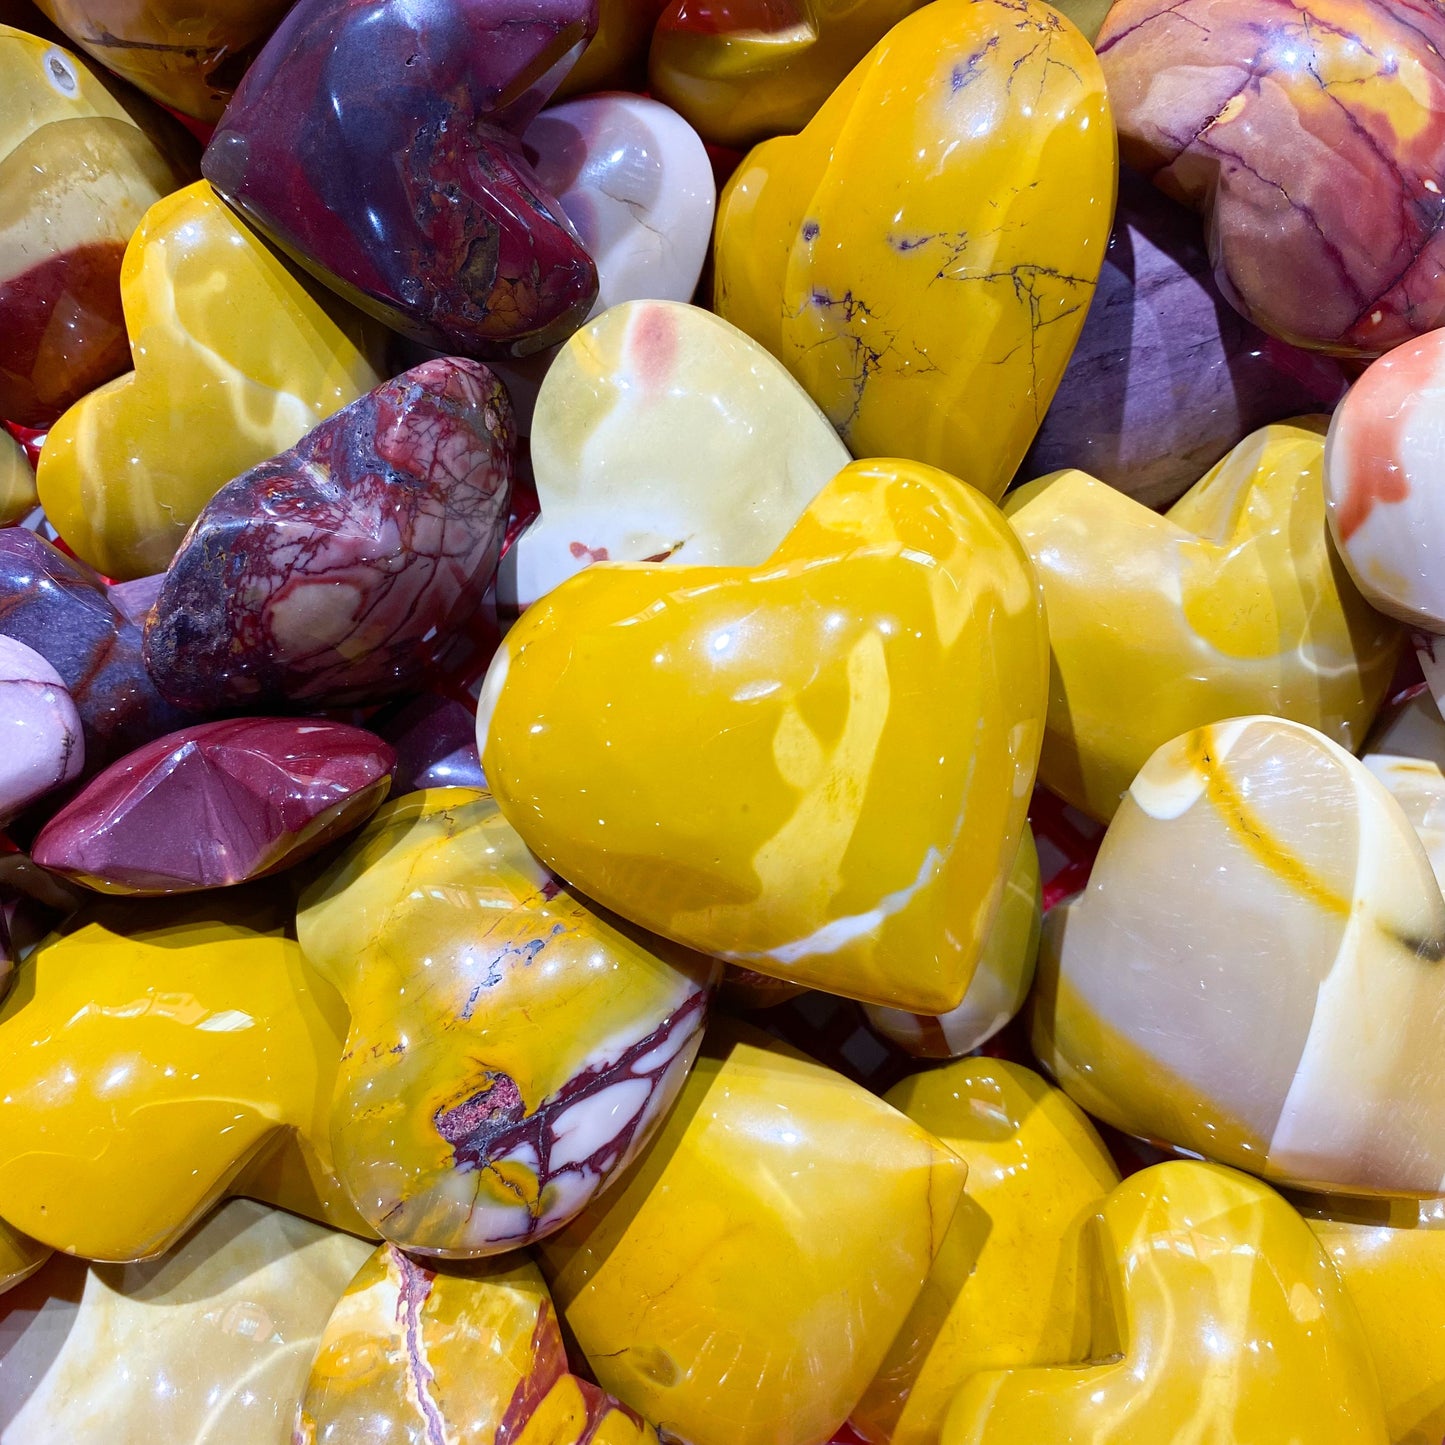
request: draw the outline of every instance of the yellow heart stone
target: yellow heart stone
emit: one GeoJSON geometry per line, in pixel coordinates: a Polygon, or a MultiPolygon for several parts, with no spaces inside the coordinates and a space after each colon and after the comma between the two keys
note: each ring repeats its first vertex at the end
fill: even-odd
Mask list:
{"type": "Polygon", "coordinates": [[[855,456],[906,456],[944,468],[996,499],[1001,496],[1034,436],[1067,364],[1093,294],[1112,222],[1117,174],[1115,138],[1102,72],[1088,42],[1070,22],[1039,0],[936,0],[897,24],[851,72],[800,134],[767,141],[748,154],[720,200],[716,237],[715,309],[782,359],[838,429],[855,456]]]}
{"type": "Polygon", "coordinates": [[[921,464],[892,460],[850,464],[823,489],[771,557],[756,568],[601,563],[566,581],[525,613],[498,653],[483,691],[478,733],[487,777],[505,817],[549,867],[590,898],[656,933],[760,973],[916,1012],[938,1014],[958,1005],[971,979],[1023,830],[1044,709],[1047,646],[1037,582],[998,509],[954,478],[921,464]]]}
{"type": "Polygon", "coordinates": [[[382,377],[369,356],[375,345],[373,326],[344,303],[301,279],[232,213],[203,181],[153,204],[128,245],[119,283],[135,369],[82,398],[54,423],[40,457],[37,485],[46,514],[75,553],[110,578],[127,579],[163,571],[200,508],[231,478],[291,446],[323,419],[379,384],[382,377]]]}
{"type": "Polygon", "coordinates": [[[1079,470],[1058,472],[1012,492],[1004,511],[1039,571],[1047,603],[1052,661],[1048,718],[1038,776],[1046,787],[1100,820],[1110,820],[1136,774],[1157,748],[1193,728],[1249,713],[1271,713],[1313,726],[1352,751],[1360,746],[1389,685],[1401,640],[1400,627],[1370,609],[1347,574],[1328,534],[1322,476],[1326,418],[1308,417],[1265,427],[1238,444],[1163,516],[1079,470]]]}

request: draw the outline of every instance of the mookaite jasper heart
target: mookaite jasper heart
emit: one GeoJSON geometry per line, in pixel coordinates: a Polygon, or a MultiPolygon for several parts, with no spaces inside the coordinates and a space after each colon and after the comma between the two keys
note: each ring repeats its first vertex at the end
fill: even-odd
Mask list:
{"type": "Polygon", "coordinates": [[[840,431],[855,456],[905,456],[945,469],[995,498],[1001,496],[1035,434],[1063,373],[1093,295],[1111,223],[1116,179],[1115,136],[1102,73],[1089,45],[1068,21],[1038,0],[936,0],[902,22],[852,71],[800,135],[768,141],[750,153],[721,198],[716,240],[715,309],[779,356],[840,431]]]}
{"type": "Polygon", "coordinates": [[[127,247],[120,284],[135,370],[82,398],[50,429],[36,478],[46,515],[76,554],[110,578],[129,579],[165,570],[188,527],[213,494],[239,473],[291,445],[323,418],[375,386],[380,379],[370,360],[372,336],[363,318],[336,298],[310,288],[229,211],[204,181],[153,204],[127,247]]]}
{"type": "Polygon", "coordinates": [[[893,460],[852,463],[826,486],[773,554],[757,568],[596,564],[525,612],[491,666],[478,717],[484,768],[503,812],[529,846],[577,890],[650,930],[749,969],[866,1000],[935,1015],[957,1006],[971,978],[1023,828],[1046,702],[1046,638],[1037,580],[998,511],[972,489],[926,465],[893,460]]]}
{"type": "Polygon", "coordinates": [[[749,566],[763,562],[825,484],[850,460],[847,450],[814,403],[773,356],[738,330],[700,307],[661,301],[637,301],[613,307],[574,335],[558,354],[541,386],[533,418],[531,455],[541,515],[518,539],[501,566],[499,598],[526,606],[593,561],[664,561],[749,566]]]}
{"type": "Polygon", "coordinates": [[[519,138],[595,30],[597,0],[300,0],[248,72],[203,158],[203,173],[253,224],[321,279],[390,326],[431,347],[473,356],[537,350],[565,338],[587,316],[597,292],[596,270],[554,197],[547,196],[523,153],[519,138]]]}
{"type": "Polygon", "coordinates": [[[1052,660],[1048,722],[1040,764],[1043,785],[1098,819],[1108,821],[1137,772],[1159,746],[1193,727],[1254,711],[1276,714],[1314,726],[1351,750],[1359,748],[1390,683],[1402,638],[1400,628],[1365,604],[1329,541],[1322,476],[1324,419],[1307,417],[1262,428],[1243,440],[1163,516],[1079,470],[1059,472],[1010,493],[1006,514],[1037,567],[1047,602],[1052,660]]]}

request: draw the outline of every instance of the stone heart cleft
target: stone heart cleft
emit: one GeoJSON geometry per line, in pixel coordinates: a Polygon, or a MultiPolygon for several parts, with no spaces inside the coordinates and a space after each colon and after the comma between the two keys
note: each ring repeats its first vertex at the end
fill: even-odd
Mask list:
{"type": "Polygon", "coordinates": [[[419,1254],[459,1258],[496,1254],[531,1242],[562,1226],[630,1163],[674,1102],[700,1041],[716,964],[614,924],[552,877],[532,856],[484,792],[453,788],[416,793],[383,808],[348,850],[302,896],[297,933],[308,960],[343,995],[352,1019],[335,1100],[332,1135],[341,1177],[367,1220],[386,1238],[419,1254]]]}
{"type": "Polygon", "coordinates": [[[888,459],[848,465],[822,490],[770,558],[755,568],[596,563],[525,612],[493,662],[479,708],[479,743],[488,780],[507,819],[548,866],[591,898],[656,933],[758,972],[918,1013],[940,1014],[958,1005],[972,976],[1022,833],[1046,708],[1047,646],[1038,581],[999,512],[976,492],[930,466],[888,459]]]}
{"type": "Polygon", "coordinates": [[[719,201],[714,308],[781,359],[840,431],[855,456],[906,456],[944,468],[996,498],[1002,495],[1042,421],[1089,309],[1110,231],[1117,170],[1114,131],[1102,73],[1086,40],[1067,20],[1038,0],[936,0],[901,22],[849,73],[801,134],[765,142],[748,154],[719,201]]]}
{"type": "Polygon", "coordinates": [[[545,194],[519,139],[597,27],[596,0],[300,0],[248,72],[203,158],[204,174],[245,217],[320,279],[395,329],[435,348],[473,356],[531,352],[564,339],[586,318],[598,291],[596,270],[556,199],[545,194]]]}

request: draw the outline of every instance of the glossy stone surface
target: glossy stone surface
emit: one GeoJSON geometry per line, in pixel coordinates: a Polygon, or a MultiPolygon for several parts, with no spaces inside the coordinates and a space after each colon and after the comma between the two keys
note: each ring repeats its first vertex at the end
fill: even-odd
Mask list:
{"type": "Polygon", "coordinates": [[[1445,632],[1445,584],[1439,576],[1439,554],[1445,539],[1445,503],[1439,483],[1440,460],[1445,438],[1445,329],[1404,343],[1373,363],[1353,386],[1331,420],[1323,470],[1331,532],[1350,574],[1373,607],[1434,634],[1445,632]]]}
{"type": "Polygon", "coordinates": [[[1438,880],[1445,889],[1445,723],[1430,692],[1422,690],[1416,697],[1382,715],[1360,758],[1392,795],[1418,834],[1438,880]]]}
{"type": "Polygon", "coordinates": [[[23,447],[6,431],[0,426],[0,527],[12,526],[24,520],[28,514],[39,505],[33,469],[23,447]]]}
{"type": "Polygon", "coordinates": [[[630,1174],[541,1249],[541,1261],[559,1308],[601,1384],[669,1434],[697,1445],[823,1445],[843,1422],[920,1292],[962,1192],[965,1166],[929,1133],[842,1076],[760,1035],[714,1030],[658,1139],[630,1174]]]}
{"type": "Polygon", "coordinates": [[[961,1002],[992,924],[1023,825],[1045,705],[1046,641],[1038,586],[1014,537],[993,505],[950,476],[910,462],[854,462],[825,487],[760,568],[596,564],[547,595],[508,634],[483,687],[478,726],[482,763],[502,811],[540,859],[590,898],[655,933],[763,974],[915,1012],[944,1013],[961,1002]]]}
{"type": "Polygon", "coordinates": [[[532,420],[531,455],[541,513],[503,560],[498,591],[504,601],[526,606],[593,561],[667,561],[755,567],[771,553],[815,496],[851,458],[829,422],[779,362],[744,334],[700,307],[643,300],[615,307],[580,331],[564,346],[542,382],[532,420]]]}
{"type": "Polygon", "coordinates": [[[201,181],[151,206],[127,247],[120,282],[135,370],[84,398],[64,414],[49,433],[38,468],[39,493],[48,517],[75,552],[109,578],[133,578],[164,570],[191,522],[214,493],[232,477],[293,443],[317,422],[377,384],[379,377],[366,353],[372,338],[359,316],[334,298],[312,293],[201,181]]]}
{"type": "Polygon", "coordinates": [[[76,707],[82,724],[85,764],[94,771],[128,751],[183,725],[189,716],[160,698],[142,664],[142,630],[119,606],[120,599],[94,573],[30,531],[20,528],[0,529],[0,632],[39,653],[60,676],[76,707]]]}
{"type": "Polygon", "coordinates": [[[142,7],[125,0],[36,0],[37,5],[55,24],[100,63],[158,101],[207,123],[218,120],[235,86],[263,40],[287,10],[287,0],[210,0],[202,7],[179,0],[150,0],[142,7]]]}
{"type": "Polygon", "coordinates": [[[195,900],[109,901],[77,916],[21,964],[0,1015],[0,1062],[9,1101],[0,1113],[0,1211],[8,1223],[48,1245],[100,1261],[145,1260],[171,1247],[223,1194],[247,1194],[363,1234],[369,1232],[339,1190],[330,1162],[329,1109],[346,1028],[347,1010],[332,988],[307,969],[298,946],[284,934],[290,914],[280,898],[252,888],[195,900]]]}
{"type": "Polygon", "coordinates": [[[84,765],[84,745],[80,716],[60,676],[42,655],[15,639],[0,633],[0,818],[10,818],[31,802],[79,775],[84,765]]]}
{"type": "Polygon", "coordinates": [[[783,361],[839,430],[855,456],[907,457],[941,467],[996,499],[1002,495],[1049,407],[1094,293],[1111,224],[1116,172],[1115,142],[1102,73],[1086,41],[1067,21],[1036,0],[936,0],[905,20],[844,80],[800,136],[766,142],[748,155],[720,199],[715,262],[715,308],[783,361]]]}
{"type": "Polygon", "coordinates": [[[1171,1162],[1137,1173],[1116,1188],[1096,1215],[1092,1294],[1099,1301],[1102,1331],[1084,1368],[1066,1364],[980,1373],[966,1383],[947,1414],[941,1445],[1038,1445],[1047,1440],[1075,1445],[1140,1445],[1146,1441],[1249,1441],[1251,1445],[1295,1445],[1304,1440],[1342,1445],[1386,1445],[1389,1440],[1380,1393],[1359,1317],[1328,1258],[1298,1214],[1272,1190],[1244,1175],[1199,1162],[1171,1162]]]}
{"type": "Polygon", "coordinates": [[[1445,1018],[1445,903],[1421,842],[1393,798],[1367,768],[1317,732],[1292,722],[1259,717],[1224,722],[1186,734],[1161,748],[1137,777],[1109,829],[1084,894],[1052,911],[1045,922],[1033,1016],[1034,1051],[1059,1082],[1088,1112],[1135,1135],[1188,1149],[1296,1187],[1414,1197],[1445,1193],[1445,1063],[1436,1044],[1445,1018]]]}
{"type": "Polygon", "coordinates": [[[454,698],[425,693],[400,705],[396,710],[373,717],[369,724],[394,748],[397,759],[393,775],[392,796],[397,798],[425,788],[486,788],[477,750],[475,709],[454,698]]]}
{"type": "Polygon", "coordinates": [[[561,82],[556,92],[558,98],[611,89],[645,91],[648,52],[656,20],[671,0],[598,0],[598,28],[577,62],[561,82]]]}
{"type": "Polygon", "coordinates": [[[956,1058],[973,1051],[1004,1027],[1022,1008],[1033,980],[1041,922],[1041,898],[1038,855],[1031,830],[1025,826],[996,916],[987,936],[974,976],[959,1006],[941,1015],[920,1015],[872,1005],[865,1010],[870,1026],[917,1058],[956,1058]]]}
{"type": "Polygon", "coordinates": [[[1437,1445],[1445,1436],[1445,1201],[1397,1201],[1372,1208],[1368,1202],[1316,1196],[1300,1201],[1306,1219],[1339,1273],[1360,1316],[1379,1379],[1392,1445],[1437,1445]]]}
{"type": "Polygon", "coordinates": [[[185,180],[180,167],[78,58],[67,50],[0,23],[0,417],[29,426],[44,426],[89,390],[125,370],[129,362],[118,276],[126,243],[148,207],[185,180]]]}
{"type": "Polygon", "coordinates": [[[1307,11],[1285,0],[1118,0],[1096,42],[1117,116],[1123,160],[1201,213],[1219,288],[1246,317],[1286,342],[1354,355],[1375,355],[1445,321],[1445,197],[1436,178],[1445,109],[1445,15],[1429,0],[1314,0],[1307,11]]]}
{"type": "Polygon", "coordinates": [[[228,482],[204,508],[170,565],[145,629],[145,665],[164,696],[195,708],[338,705],[379,700],[418,685],[430,666],[473,653],[469,632],[494,571],[507,521],[516,437],[505,389],[483,365],[442,357],[401,374],[307,433],[295,447],[228,482]]]}
{"type": "Polygon", "coordinates": [[[372,1249],[367,1243],[246,1199],[222,1205],[162,1259],[136,1265],[94,1265],[58,1255],[38,1276],[0,1302],[0,1445],[152,1445],[170,1441],[214,1445],[256,1445],[287,1440],[312,1353],[336,1301],[372,1249]]]}
{"type": "Polygon", "coordinates": [[[968,1377],[979,1371],[1085,1360],[1092,1340],[1081,1249],[1086,1222],[1120,1177],[1102,1141],[1077,1105],[1028,1068],[998,1060],[971,1059],[911,1077],[889,1091],[885,1099],[954,1151],[968,1166],[966,1189],[922,1293],[850,1421],[865,1441],[906,1445],[934,1445],[950,1402],[968,1377]]]}
{"type": "Polygon", "coordinates": [[[242,718],[198,725],[156,740],[112,765],[47,822],[36,839],[31,855],[41,866],[102,893],[167,894],[236,884],[289,867],[361,824],[387,796],[395,754],[380,738],[362,729],[320,719],[242,718]]]}
{"type": "Polygon", "coordinates": [[[522,141],[544,190],[556,198],[597,267],[598,293],[592,309],[594,315],[622,302],[643,298],[689,301],[695,292],[711,236],[717,191],[706,149],[696,132],[674,111],[659,102],[633,95],[592,95],[545,109],[526,130],[522,141]]]}
{"type": "Polygon", "coordinates": [[[1025,481],[1065,468],[1080,469],[1152,507],[1169,506],[1251,431],[1298,414],[1330,410],[1344,393],[1348,376],[1339,360],[1287,345],[1250,324],[1227,302],[1216,286],[1197,217],[1126,169],[1119,176],[1119,203],[1095,297],[1064,376],[1018,476],[1025,481]]]}
{"type": "Polygon", "coordinates": [[[1273,713],[1315,726],[1352,751],[1360,746],[1391,679],[1402,638],[1399,628],[1369,608],[1352,583],[1329,540],[1323,486],[1324,418],[1302,418],[1262,429],[1238,445],[1163,516],[1078,470],[1057,473],[1012,493],[1005,511],[1038,570],[1047,602],[1052,660],[1049,713],[1039,773],[1043,785],[1099,820],[1109,820],[1136,774],[1156,748],[1191,728],[1246,713],[1273,713]]]}
{"type": "Polygon", "coordinates": [[[597,0],[299,0],[247,73],[203,157],[204,174],[251,223],[328,285],[396,330],[432,347],[468,355],[525,353],[565,339],[587,315],[596,296],[597,272],[554,197],[545,193],[518,140],[597,27],[597,0]]]}
{"type": "MultiPolygon", "coordinates": [[[[0,1220],[0,1295],[15,1288],[41,1268],[52,1253],[48,1247],[30,1239],[0,1220]]],[[[0,1302],[0,1350],[4,1349],[4,1304],[0,1302]]]]}
{"type": "Polygon", "coordinates": [[[537,1266],[514,1255],[509,1262],[462,1274],[432,1271],[391,1245],[383,1245],[365,1262],[338,1303],[320,1343],[301,1406],[295,1438],[310,1445],[339,1445],[356,1440],[364,1423],[368,1437],[404,1445],[513,1445],[656,1445],[657,1434],[633,1412],[571,1372],[556,1315],[537,1266]]]}
{"type": "Polygon", "coordinates": [[[702,1035],[716,964],[618,927],[541,867],[484,792],[439,788],[387,804],[342,855],[302,895],[296,931],[307,960],[339,990],[352,1016],[333,1112],[332,1135],[339,1172],[365,1219],[388,1240],[424,1254],[463,1259],[511,1250],[560,1228],[631,1162],[677,1097],[702,1035]]]}
{"type": "Polygon", "coordinates": [[[710,142],[742,148],[765,138],[800,131],[852,69],[887,31],[921,5],[922,0],[718,0],[670,0],[657,23],[650,54],[649,79],[652,91],[686,116],[710,142]]]}

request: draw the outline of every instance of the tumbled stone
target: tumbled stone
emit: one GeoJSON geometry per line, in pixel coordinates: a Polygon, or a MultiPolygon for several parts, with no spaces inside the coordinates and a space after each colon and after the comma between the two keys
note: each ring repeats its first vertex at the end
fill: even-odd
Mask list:
{"type": "Polygon", "coordinates": [[[717,193],[711,165],[701,138],[677,113],[659,102],[633,95],[592,95],[547,109],[532,123],[522,138],[545,190],[555,195],[597,266],[599,289],[593,315],[625,301],[648,298],[686,302],[694,295],[710,239],[717,193]]]}
{"type": "Polygon", "coordinates": [[[225,486],[203,510],[170,567],[146,626],[145,657],[151,676],[167,698],[196,708],[259,707],[291,701],[321,706],[378,700],[415,686],[432,663],[446,664],[469,651],[468,628],[492,577],[507,521],[515,433],[506,392],[485,366],[445,357],[423,364],[382,385],[309,433],[291,450],[260,464],[225,486]]]}
{"type": "Polygon", "coordinates": [[[37,864],[104,893],[160,894],[231,885],[287,868],[364,821],[387,795],[395,753],[380,738],[360,728],[316,718],[243,718],[202,724],[157,740],[113,764],[45,825],[31,850],[37,864]]]}
{"type": "Polygon", "coordinates": [[[0,531],[0,632],[31,647],[53,667],[69,691],[81,719],[86,765],[96,770],[123,753],[185,724],[188,714],[171,706],[157,693],[142,663],[140,627],[118,606],[99,577],[29,530],[11,527],[0,531]]]}
{"type": "Polygon", "coordinates": [[[12,816],[39,797],[77,776],[85,763],[81,723],[75,705],[59,674],[39,653],[11,637],[0,634],[0,818],[12,816]]]}
{"type": "Polygon", "coordinates": [[[248,220],[330,286],[389,325],[431,347],[473,355],[532,351],[563,339],[587,316],[596,294],[596,270],[555,200],[546,194],[522,151],[519,136],[574,62],[597,25],[596,0],[300,0],[250,68],[203,158],[204,175],[248,220]]]}
{"type": "Polygon", "coordinates": [[[477,748],[474,708],[454,698],[426,693],[370,720],[370,726],[395,749],[397,759],[393,777],[392,796],[399,797],[420,789],[453,787],[486,788],[477,748]]]}
{"type": "Polygon", "coordinates": [[[0,526],[10,526],[20,522],[38,505],[34,471],[23,447],[7,430],[0,426],[0,526]]]}

